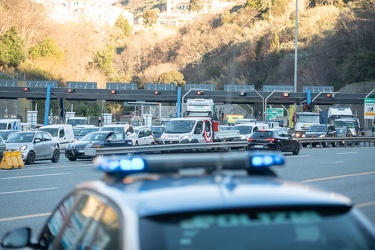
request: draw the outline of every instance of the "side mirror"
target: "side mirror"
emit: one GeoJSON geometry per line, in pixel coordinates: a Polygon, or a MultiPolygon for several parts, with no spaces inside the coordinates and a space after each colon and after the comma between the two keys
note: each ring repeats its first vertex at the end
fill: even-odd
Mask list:
{"type": "Polygon", "coordinates": [[[41,139],[37,138],[33,141],[36,143],[42,142],[41,141],[41,139]]]}
{"type": "Polygon", "coordinates": [[[6,233],[1,242],[1,246],[4,248],[21,248],[25,247],[30,246],[32,245],[30,241],[31,235],[31,229],[27,227],[23,227],[25,228],[21,228],[10,231],[6,233]]]}

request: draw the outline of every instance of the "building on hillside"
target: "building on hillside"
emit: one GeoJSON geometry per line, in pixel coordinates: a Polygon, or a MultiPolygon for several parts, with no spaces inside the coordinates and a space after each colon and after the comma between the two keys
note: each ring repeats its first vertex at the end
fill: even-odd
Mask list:
{"type": "MultiPolygon", "coordinates": [[[[231,2],[218,0],[203,0],[201,4],[202,6],[202,10],[197,14],[214,13],[218,13],[222,12],[226,9],[228,9],[233,7],[237,4],[235,2],[231,2]]],[[[166,11],[168,13],[185,13],[190,12],[190,0],[167,0],[167,4],[166,11]]]]}
{"type": "Polygon", "coordinates": [[[190,0],[167,0],[166,12],[158,14],[158,20],[157,25],[175,26],[179,26],[181,24],[185,24],[191,22],[198,16],[201,14],[214,13],[220,13],[227,9],[230,9],[237,4],[234,2],[223,2],[220,0],[203,0],[201,6],[202,4],[202,10],[197,13],[192,13],[190,10],[190,0]]]}
{"type": "Polygon", "coordinates": [[[121,14],[128,20],[130,25],[133,26],[134,21],[133,18],[133,14],[126,10],[120,7],[113,5],[118,1],[112,0],[33,0],[36,2],[43,4],[45,7],[49,16],[54,20],[61,23],[74,22],[81,22],[82,20],[94,22],[100,24],[108,24],[113,26],[118,18],[121,14]]]}

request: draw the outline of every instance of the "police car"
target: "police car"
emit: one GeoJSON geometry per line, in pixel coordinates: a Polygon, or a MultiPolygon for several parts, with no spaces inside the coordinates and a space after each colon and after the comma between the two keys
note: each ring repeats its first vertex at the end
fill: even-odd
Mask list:
{"type": "Polygon", "coordinates": [[[32,242],[30,228],[22,228],[7,233],[0,244],[4,248],[14,248],[27,247],[37,249],[95,249],[162,250],[240,249],[375,249],[375,228],[347,198],[337,194],[329,193],[298,183],[289,182],[279,179],[269,167],[284,165],[284,157],[277,153],[238,152],[234,153],[179,154],[135,156],[124,158],[98,158],[98,169],[105,171],[102,180],[88,182],[80,185],[63,199],[46,223],[37,241],[32,242]]]}

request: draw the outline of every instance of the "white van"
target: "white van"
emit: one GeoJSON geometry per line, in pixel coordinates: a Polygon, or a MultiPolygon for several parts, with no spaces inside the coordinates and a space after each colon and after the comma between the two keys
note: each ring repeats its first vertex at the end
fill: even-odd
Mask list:
{"type": "Polygon", "coordinates": [[[65,149],[68,144],[74,141],[74,135],[73,126],[71,125],[62,124],[59,124],[55,125],[48,125],[40,127],[39,130],[49,132],[56,141],[59,142],[60,148],[61,149],[65,149]]]}
{"type": "Polygon", "coordinates": [[[21,120],[19,119],[0,119],[0,130],[21,130],[21,120]]]}

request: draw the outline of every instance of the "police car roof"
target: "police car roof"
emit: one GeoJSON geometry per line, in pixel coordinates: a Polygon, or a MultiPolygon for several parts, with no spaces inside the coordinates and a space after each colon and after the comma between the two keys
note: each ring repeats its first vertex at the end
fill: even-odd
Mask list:
{"type": "Polygon", "coordinates": [[[273,176],[251,175],[250,169],[267,168],[273,165],[280,165],[284,163],[283,156],[278,154],[256,153],[242,152],[244,153],[208,154],[188,154],[170,155],[166,157],[162,155],[156,156],[148,155],[140,157],[136,156],[125,158],[99,158],[99,169],[107,171],[102,181],[95,181],[78,186],[94,190],[108,197],[124,209],[130,209],[139,216],[143,216],[190,211],[215,210],[221,209],[236,208],[316,206],[334,206],[351,207],[351,201],[347,198],[338,194],[328,193],[303,184],[284,181],[273,176]],[[191,170],[186,175],[176,172],[176,169],[191,170]],[[206,173],[199,173],[200,166],[205,168],[206,173]]]}
{"type": "Polygon", "coordinates": [[[256,176],[224,176],[180,177],[178,178],[170,176],[168,177],[163,177],[152,180],[144,180],[126,184],[123,183],[109,184],[102,181],[97,181],[81,185],[80,188],[87,188],[94,189],[100,193],[108,197],[125,210],[129,209],[136,213],[141,217],[145,216],[185,212],[189,211],[216,210],[235,208],[245,208],[306,207],[313,206],[338,207],[351,207],[351,201],[346,197],[336,194],[325,192],[302,184],[285,181],[275,178],[256,176]]]}

